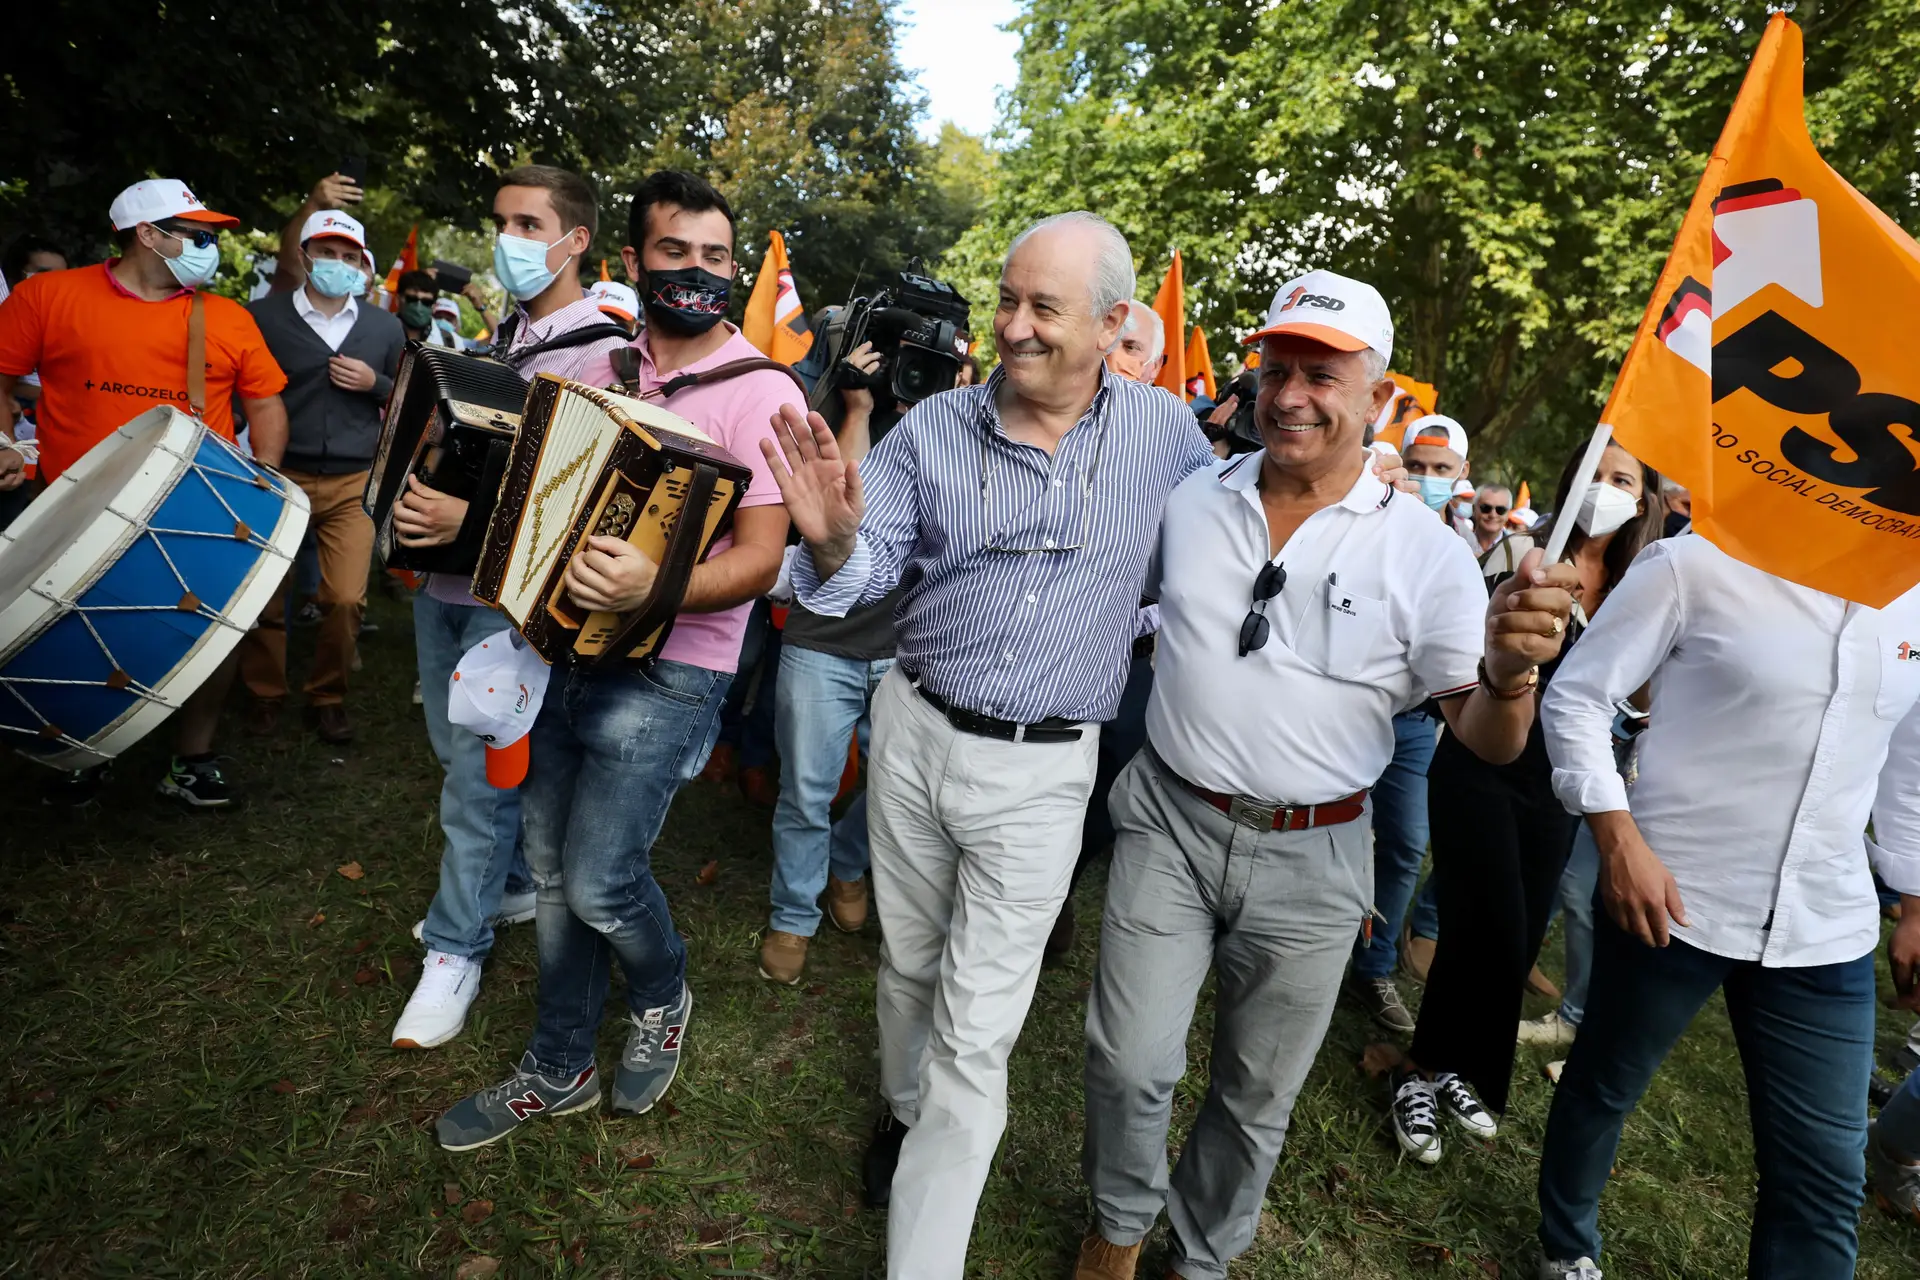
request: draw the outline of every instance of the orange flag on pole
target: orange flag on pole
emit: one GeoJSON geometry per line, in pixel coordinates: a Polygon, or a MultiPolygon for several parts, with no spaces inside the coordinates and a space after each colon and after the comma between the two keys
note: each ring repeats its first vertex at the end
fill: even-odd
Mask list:
{"type": "Polygon", "coordinates": [[[791,365],[803,358],[810,348],[813,338],[805,309],[797,294],[782,232],[770,231],[770,245],[761,265],[743,315],[742,332],[746,339],[774,360],[791,365]]]}
{"type": "Polygon", "coordinates": [[[1185,354],[1185,398],[1190,401],[1202,393],[1212,401],[1217,398],[1217,386],[1208,346],[1203,329],[1196,325],[1193,329],[1185,354]]]}
{"type": "Polygon", "coordinates": [[[1386,377],[1394,386],[1394,392],[1373,424],[1373,437],[1376,442],[1384,442],[1399,450],[1405,426],[1418,418],[1437,412],[1437,392],[1434,386],[1398,373],[1389,372],[1386,377]]]}
{"type": "Polygon", "coordinates": [[[1802,32],[1777,11],[1771,18],[1602,415],[1623,447],[1690,489],[1694,529],[1731,555],[1770,573],[1857,602],[1880,608],[1920,582],[1920,463],[1912,444],[1920,427],[1920,361],[1914,358],[1912,325],[1898,318],[1920,314],[1920,246],[1824,163],[1803,121],[1802,32]]]}
{"type": "Polygon", "coordinates": [[[1183,272],[1180,252],[1175,248],[1170,267],[1157,292],[1152,308],[1162,322],[1166,345],[1164,362],[1154,384],[1170,391],[1177,396],[1183,396],[1186,381],[1185,364],[1185,350],[1180,343],[1180,336],[1185,333],[1183,272]]]}
{"type": "Polygon", "coordinates": [[[401,275],[418,269],[418,224],[414,224],[400,254],[396,259],[384,282],[384,289],[388,297],[388,310],[397,312],[399,305],[398,288],[401,275]]]}
{"type": "Polygon", "coordinates": [[[600,265],[599,280],[603,282],[611,282],[611,277],[609,272],[607,259],[603,257],[600,261],[600,265]]]}

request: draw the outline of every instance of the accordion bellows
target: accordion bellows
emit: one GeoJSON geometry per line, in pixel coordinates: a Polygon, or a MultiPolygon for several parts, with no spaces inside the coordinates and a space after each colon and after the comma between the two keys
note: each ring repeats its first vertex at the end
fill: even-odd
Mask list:
{"type": "Polygon", "coordinates": [[[642,659],[656,654],[669,633],[692,571],[727,526],[751,479],[751,470],[684,419],[640,400],[540,373],[528,394],[472,582],[473,595],[497,607],[548,663],[642,659]],[[581,609],[566,595],[565,565],[595,535],[625,538],[660,566],[652,596],[635,610],[618,615],[581,609]]]}

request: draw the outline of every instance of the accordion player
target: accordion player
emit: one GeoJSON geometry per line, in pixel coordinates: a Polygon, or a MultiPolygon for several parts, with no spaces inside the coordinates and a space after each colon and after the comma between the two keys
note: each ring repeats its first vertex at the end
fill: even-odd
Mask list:
{"type": "Polygon", "coordinates": [[[546,661],[585,663],[645,659],[659,652],[672,626],[693,569],[727,526],[751,480],[751,470],[686,420],[648,402],[541,373],[531,386],[472,581],[473,595],[498,608],[546,661]],[[595,536],[623,537],[659,565],[653,591],[637,608],[619,614],[584,610],[566,595],[565,572],[568,562],[595,536]]]}
{"type": "Polygon", "coordinates": [[[528,391],[528,383],[504,363],[410,342],[398,362],[379,444],[361,505],[375,525],[375,548],[388,567],[469,575],[474,571],[528,391]],[[467,514],[451,543],[429,547],[406,547],[395,536],[392,517],[410,474],[429,487],[468,502],[467,514]]]}

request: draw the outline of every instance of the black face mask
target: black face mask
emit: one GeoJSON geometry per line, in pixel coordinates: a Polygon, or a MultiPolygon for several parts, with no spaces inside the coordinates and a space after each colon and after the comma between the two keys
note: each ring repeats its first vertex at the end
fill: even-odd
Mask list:
{"type": "Polygon", "coordinates": [[[731,280],[697,266],[667,271],[648,271],[643,288],[643,308],[649,322],[670,333],[681,336],[696,336],[706,332],[725,317],[728,306],[731,280]]]}

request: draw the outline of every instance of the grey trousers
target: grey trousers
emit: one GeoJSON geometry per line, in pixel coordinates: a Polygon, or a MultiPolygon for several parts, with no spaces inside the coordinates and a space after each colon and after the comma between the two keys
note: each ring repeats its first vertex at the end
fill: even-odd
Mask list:
{"type": "Polygon", "coordinates": [[[1293,832],[1253,831],[1190,795],[1148,749],[1136,756],[1112,789],[1111,808],[1117,834],[1086,1029],[1084,1171],[1090,1186],[1097,1229],[1110,1242],[1129,1245],[1146,1237],[1164,1204],[1174,1232],[1173,1266],[1185,1280],[1215,1280],[1252,1241],[1267,1184],[1285,1140],[1291,1109],[1327,1030],[1346,963],[1371,901],[1372,861],[1365,820],[1293,832]],[[1211,965],[1218,977],[1209,1089],[1170,1179],[1166,1150],[1172,1095],[1185,1070],[1187,1039],[1197,995],[1211,965]]]}

